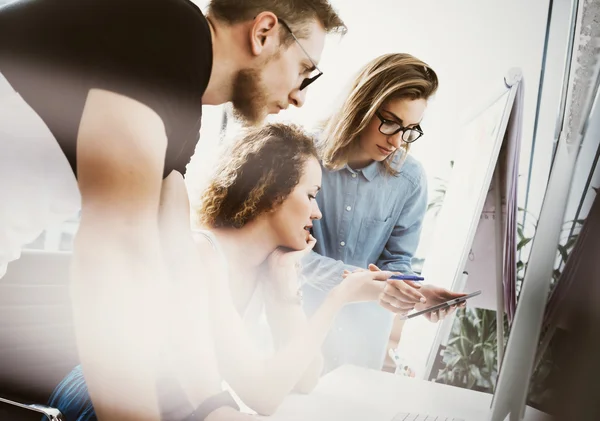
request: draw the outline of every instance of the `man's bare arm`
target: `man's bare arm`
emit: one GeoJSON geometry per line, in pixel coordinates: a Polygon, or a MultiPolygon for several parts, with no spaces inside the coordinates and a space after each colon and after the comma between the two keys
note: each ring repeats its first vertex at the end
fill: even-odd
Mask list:
{"type": "Polygon", "coordinates": [[[103,421],[160,420],[156,394],[156,372],[158,365],[158,354],[164,338],[164,321],[159,302],[166,285],[159,244],[158,209],[167,139],[162,121],[154,111],[135,100],[105,90],[91,90],[82,114],[77,143],[78,180],[82,198],[81,224],[75,240],[71,290],[77,343],[84,374],[98,418],[103,421]]]}

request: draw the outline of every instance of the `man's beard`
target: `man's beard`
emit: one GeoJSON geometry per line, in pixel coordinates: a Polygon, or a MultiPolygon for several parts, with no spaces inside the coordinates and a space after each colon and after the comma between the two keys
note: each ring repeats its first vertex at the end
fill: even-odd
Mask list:
{"type": "Polygon", "coordinates": [[[254,69],[244,69],[239,71],[235,78],[233,86],[233,98],[232,100],[234,116],[246,125],[256,125],[263,121],[268,114],[267,107],[267,89],[261,79],[258,71],[254,69]]]}

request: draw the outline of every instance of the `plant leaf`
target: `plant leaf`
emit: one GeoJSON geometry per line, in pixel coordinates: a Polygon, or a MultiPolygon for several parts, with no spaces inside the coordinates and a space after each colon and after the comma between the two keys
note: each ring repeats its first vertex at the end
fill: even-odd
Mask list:
{"type": "Polygon", "coordinates": [[[485,347],[483,351],[484,353],[484,359],[486,368],[489,370],[490,374],[495,369],[496,365],[496,353],[494,349],[490,347],[485,347]]]}
{"type": "Polygon", "coordinates": [[[531,238],[524,238],[523,240],[519,241],[519,243],[517,245],[517,250],[519,250],[523,248],[526,245],[533,239],[531,238]]]}
{"type": "Polygon", "coordinates": [[[565,247],[568,251],[569,250],[574,246],[578,238],[578,235],[574,235],[570,237],[565,245],[565,247]]]}
{"type": "Polygon", "coordinates": [[[558,250],[561,255],[563,262],[566,262],[568,258],[568,253],[566,247],[562,245],[558,245],[558,250]]]}
{"type": "Polygon", "coordinates": [[[448,341],[447,346],[453,345],[457,343],[460,339],[460,336],[455,336],[448,341]]]}
{"type": "Polygon", "coordinates": [[[472,389],[475,384],[480,380],[482,379],[481,373],[480,372],[479,367],[475,366],[476,365],[472,365],[469,367],[468,380],[467,387],[468,389],[472,389]]]}

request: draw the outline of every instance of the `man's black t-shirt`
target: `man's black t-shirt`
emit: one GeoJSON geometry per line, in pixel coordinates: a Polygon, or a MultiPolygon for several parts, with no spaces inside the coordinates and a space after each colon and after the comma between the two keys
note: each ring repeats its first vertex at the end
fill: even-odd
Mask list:
{"type": "MultiPolygon", "coordinates": [[[[161,118],[165,126],[168,142],[165,160],[164,177],[175,169],[183,174],[199,138],[203,95],[208,83],[212,67],[212,46],[209,26],[201,11],[188,0],[20,0],[0,8],[0,71],[12,86],[36,112],[52,131],[76,175],[76,138],[83,109],[89,90],[95,88],[109,90],[137,100],[153,109],[161,118]]],[[[132,163],[138,158],[130,156],[132,163]]]]}

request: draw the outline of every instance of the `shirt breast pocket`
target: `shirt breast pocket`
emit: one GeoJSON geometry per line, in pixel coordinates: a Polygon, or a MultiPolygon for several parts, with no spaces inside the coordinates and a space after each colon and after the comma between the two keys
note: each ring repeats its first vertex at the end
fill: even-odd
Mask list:
{"type": "Polygon", "coordinates": [[[357,239],[357,243],[355,249],[358,257],[366,263],[364,264],[376,263],[382,252],[391,234],[392,226],[393,225],[391,217],[389,217],[385,220],[381,220],[373,218],[366,218],[362,220],[357,239]]]}

